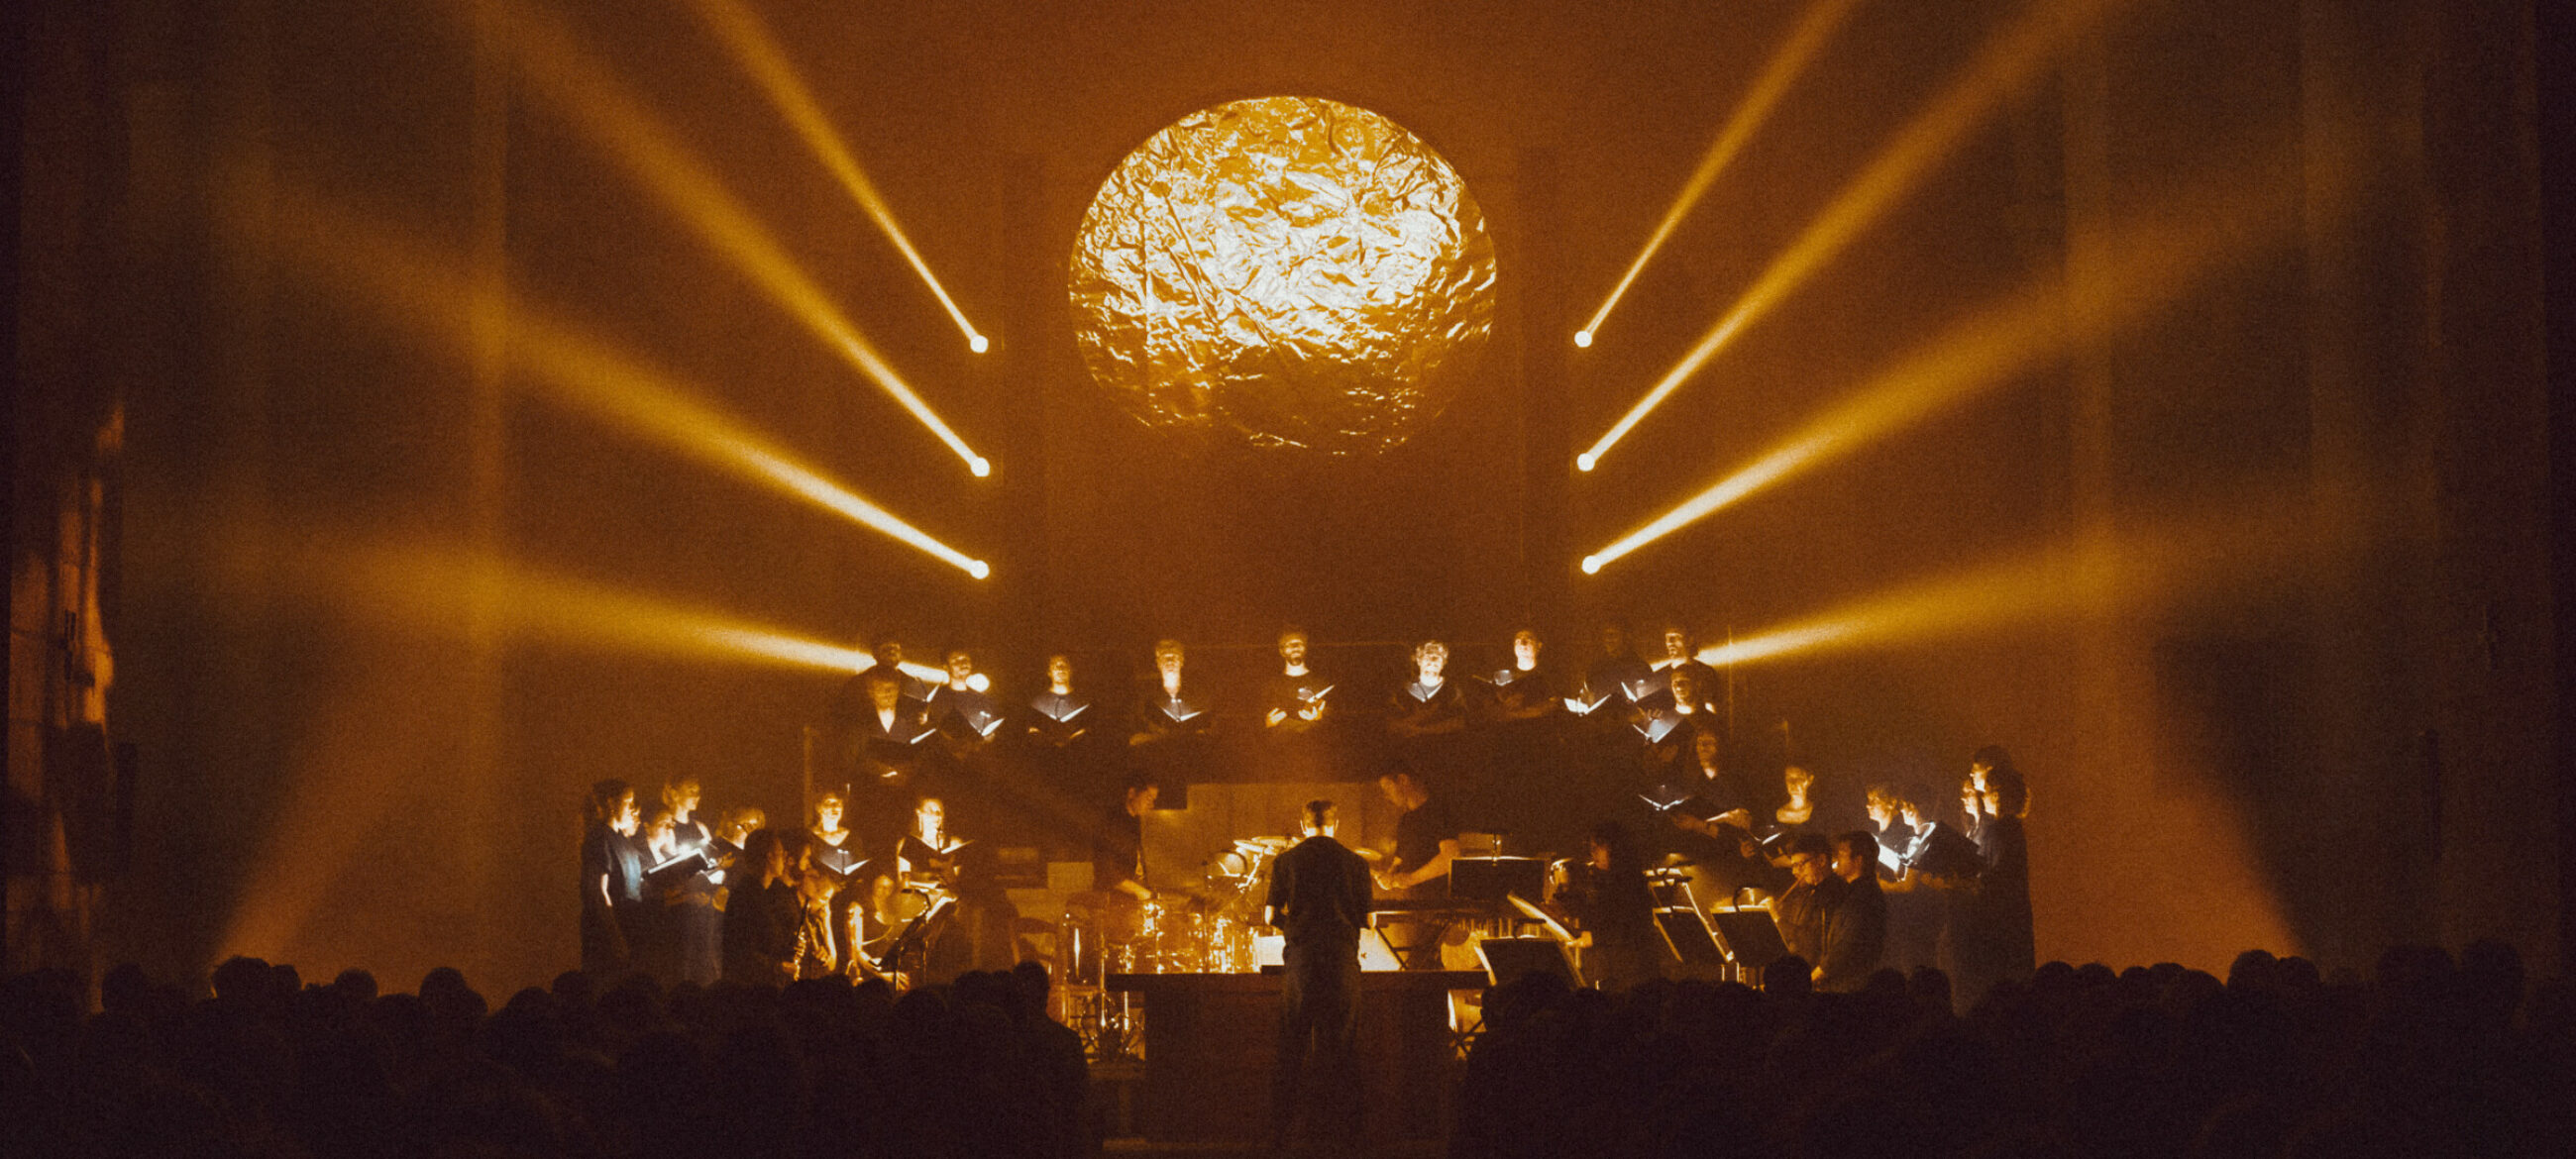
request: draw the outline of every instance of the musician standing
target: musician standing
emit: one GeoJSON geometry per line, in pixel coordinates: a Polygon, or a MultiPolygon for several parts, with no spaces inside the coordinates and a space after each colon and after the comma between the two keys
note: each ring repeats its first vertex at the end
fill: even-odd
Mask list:
{"type": "Polygon", "coordinates": [[[1283,628],[1276,642],[1283,669],[1266,683],[1263,695],[1264,771],[1271,780],[1286,782],[1332,780],[1333,776],[1329,749],[1331,696],[1335,683],[1308,666],[1309,636],[1301,627],[1283,628]]]}
{"type": "Polygon", "coordinates": [[[1355,1042],[1359,975],[1358,938],[1371,906],[1370,875],[1366,862],[1335,839],[1339,816],[1331,800],[1314,800],[1305,805],[1300,822],[1301,842],[1275,859],[1266,901],[1266,919],[1284,933],[1282,1000],[1272,1108],[1273,1150],[1285,1150],[1298,1108],[1304,1068],[1311,1060],[1326,1078],[1325,1100],[1316,1119],[1340,1140],[1357,1141],[1361,1110],[1355,1042]]]}
{"type": "Polygon", "coordinates": [[[1139,782],[1126,787],[1119,806],[1106,818],[1094,847],[1094,890],[1107,894],[1118,894],[1139,901],[1151,900],[1154,892],[1147,886],[1142,843],[1142,817],[1156,806],[1160,790],[1152,782],[1139,782]]]}
{"type": "MultiPolygon", "coordinates": [[[[1382,794],[1401,811],[1396,827],[1396,843],[1389,866],[1373,875],[1379,888],[1399,897],[1418,898],[1437,897],[1460,849],[1459,828],[1450,812],[1414,774],[1399,770],[1382,775],[1377,782],[1382,794]]],[[[1396,946],[1406,969],[1441,969],[1436,936],[1446,923],[1403,922],[1391,924],[1387,930],[1402,943],[1396,946]]]]}

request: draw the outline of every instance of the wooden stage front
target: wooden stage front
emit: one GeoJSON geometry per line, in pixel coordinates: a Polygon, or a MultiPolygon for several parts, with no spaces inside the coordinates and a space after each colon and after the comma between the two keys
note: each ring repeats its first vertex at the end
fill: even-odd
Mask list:
{"type": "MultiPolygon", "coordinates": [[[[1110,974],[1106,989],[1135,995],[1142,1003],[1144,1073],[1135,1123],[1147,1139],[1161,1141],[1255,1141],[1267,1138],[1276,1050],[1282,975],[1233,973],[1110,974]]],[[[1361,974],[1356,1045],[1364,1100],[1363,1133],[1374,1140],[1424,1140],[1445,1136],[1461,1066],[1450,1025],[1450,990],[1482,990],[1487,977],[1478,971],[1369,971],[1361,974]]]]}

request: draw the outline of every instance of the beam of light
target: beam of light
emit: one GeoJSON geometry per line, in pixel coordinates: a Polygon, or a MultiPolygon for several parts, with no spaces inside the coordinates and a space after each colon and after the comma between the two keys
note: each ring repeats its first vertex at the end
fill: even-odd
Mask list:
{"type": "Polygon", "coordinates": [[[1880,374],[1761,457],[1581,561],[1586,574],[1782,480],[1832,461],[2012,382],[2071,350],[2099,344],[2153,317],[2203,283],[2227,258],[2244,258],[2248,243],[2260,249],[2289,236],[2294,224],[2281,211],[2290,204],[2258,184],[2223,182],[2176,199],[2172,211],[2100,239],[2102,272],[2082,296],[2070,297],[2053,278],[1952,326],[1942,337],[1880,374]]]}
{"type": "Polygon", "coordinates": [[[370,296],[391,316],[436,330],[463,343],[473,340],[478,310],[505,318],[503,345],[511,365],[554,396],[713,468],[817,504],[959,568],[978,580],[990,576],[989,564],[954,549],[806,466],[740,422],[693,399],[693,390],[538,315],[516,301],[489,302],[495,292],[295,188],[280,183],[273,236],[281,254],[313,267],[345,288],[370,296]]]}
{"type": "Polygon", "coordinates": [[[2255,500],[2230,513],[2137,534],[2037,552],[1933,580],[1700,651],[1699,660],[1714,667],[1862,646],[1888,647],[1968,634],[2117,614],[2157,601],[2185,598],[2197,592],[2251,585],[2289,573],[2335,545],[2314,543],[2300,503],[2255,500]]]}
{"type": "Polygon", "coordinates": [[[609,149],[625,166],[829,347],[839,353],[951,449],[977,478],[989,475],[991,465],[942,420],[844,316],[763,225],[644,111],[642,103],[583,53],[556,23],[511,5],[507,39],[512,66],[609,149]]]}
{"type": "Polygon", "coordinates": [[[1707,363],[1723,345],[1805,281],[1908,192],[1997,107],[2039,73],[2067,41],[2119,0],[2038,0],[2031,11],[1990,45],[1932,107],[1916,117],[1756,280],[1722,317],[1630,410],[1577,459],[1580,470],[1591,471],[1610,448],[1707,363]]]}
{"type": "Polygon", "coordinates": [[[1781,97],[1843,21],[1859,0],[1815,0],[1781,47],[1773,55],[1702,158],[1666,214],[1608,296],[1573,339],[1578,348],[1590,348],[1606,319],[1651,259],[1763,122],[1781,97]]]}
{"type": "Polygon", "coordinates": [[[885,200],[859,165],[758,15],[738,0],[694,0],[693,5],[828,171],[842,184],[909,264],[953,320],[975,354],[989,350],[989,340],[976,330],[905,234],[885,200]]]}

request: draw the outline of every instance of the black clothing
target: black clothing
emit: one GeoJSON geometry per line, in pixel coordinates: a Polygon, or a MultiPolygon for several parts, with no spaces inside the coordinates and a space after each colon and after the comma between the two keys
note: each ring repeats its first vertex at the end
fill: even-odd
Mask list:
{"type": "Polygon", "coordinates": [[[1341,693],[1336,682],[1311,669],[1303,675],[1289,676],[1283,671],[1268,678],[1262,690],[1259,733],[1263,742],[1256,756],[1259,778],[1274,782],[1311,782],[1339,780],[1334,744],[1341,731],[1337,712],[1329,707],[1341,693]],[[1309,720],[1298,714],[1325,705],[1321,720],[1309,720]],[[1282,714],[1275,724],[1270,720],[1273,712],[1282,714]]]}
{"type": "Polygon", "coordinates": [[[1128,813],[1123,801],[1106,814],[1095,836],[1093,851],[1093,889],[1112,890],[1122,881],[1144,882],[1141,817],[1128,813]]]}
{"type": "Polygon", "coordinates": [[[1317,1118],[1344,1140],[1357,1140],[1361,1107],[1355,1042],[1359,973],[1358,938],[1371,904],[1370,877],[1366,861],[1328,836],[1310,836],[1274,861],[1266,902],[1285,937],[1278,1049],[1272,1095],[1273,1144],[1284,1146],[1299,1108],[1305,1068],[1311,1060],[1324,1078],[1329,1092],[1317,1118]]]}
{"type": "MultiPolygon", "coordinates": [[[[717,887],[705,870],[693,871],[664,897],[664,912],[673,944],[672,979],[711,986],[721,976],[721,913],[715,905],[717,887]]],[[[710,849],[715,843],[708,826],[694,819],[673,824],[675,855],[710,849]]]]}
{"type": "Polygon", "coordinates": [[[1881,964],[1886,942],[1888,923],[1888,899],[1874,874],[1865,874],[1856,881],[1847,881],[1825,916],[1825,933],[1821,948],[1822,959],[1814,963],[1823,973],[1817,980],[1817,989],[1846,993],[1860,989],[1881,964]]]}
{"type": "Polygon", "coordinates": [[[1160,786],[1170,799],[1192,782],[1214,780],[1215,752],[1211,735],[1216,717],[1213,706],[1197,686],[1184,682],[1178,696],[1169,695],[1158,680],[1142,691],[1131,714],[1129,757],[1133,776],[1160,786]]]}
{"type": "Polygon", "coordinates": [[[1623,990],[1658,976],[1665,951],[1654,918],[1654,900],[1643,873],[1635,868],[1604,870],[1585,862],[1573,867],[1558,898],[1593,941],[1582,957],[1584,980],[1606,989],[1623,990]]]}
{"type": "Polygon", "coordinates": [[[638,843],[601,823],[594,822],[583,838],[580,863],[582,969],[607,979],[621,975],[633,967],[633,938],[638,932],[642,898],[642,852],[638,843]]]}
{"type": "Polygon", "coordinates": [[[1028,740],[1046,747],[1061,749],[1090,734],[1090,728],[1094,721],[1090,702],[1072,694],[1060,695],[1047,690],[1030,699],[1026,731],[1028,740]]]}
{"type": "Polygon", "coordinates": [[[780,985],[793,980],[792,969],[798,927],[803,918],[803,907],[795,889],[782,882],[762,886],[748,879],[731,891],[722,932],[724,980],[759,985],[780,985]]]}
{"type": "Polygon", "coordinates": [[[1372,905],[1370,873],[1366,861],[1331,838],[1320,835],[1309,837],[1273,860],[1266,902],[1290,947],[1310,944],[1346,949],[1355,967],[1359,934],[1372,905]]]}
{"type": "Polygon", "coordinates": [[[2026,839],[2022,822],[2016,818],[1985,818],[1977,829],[1978,863],[1972,888],[1961,892],[1954,900],[1960,991],[1970,1006],[1998,981],[2028,979],[2034,970],[2035,946],[2029,894],[2026,839]]]}
{"type": "Polygon", "coordinates": [[[1779,896],[1774,907],[1774,916],[1788,950],[1812,966],[1820,964],[1824,958],[1828,916],[1839,902],[1844,884],[1840,878],[1829,874],[1821,884],[1810,886],[1800,882],[1779,896]]]}
{"type": "MultiPolygon", "coordinates": [[[[1410,873],[1438,857],[1441,842],[1457,839],[1460,830],[1455,818],[1441,798],[1433,796],[1421,805],[1402,814],[1396,824],[1396,847],[1390,873],[1410,873]]],[[[1437,878],[1420,883],[1425,892],[1439,884],[1437,878]]]]}

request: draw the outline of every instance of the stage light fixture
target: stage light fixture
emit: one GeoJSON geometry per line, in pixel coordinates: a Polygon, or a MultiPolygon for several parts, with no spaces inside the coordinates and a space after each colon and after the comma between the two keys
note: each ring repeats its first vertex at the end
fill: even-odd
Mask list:
{"type": "Polygon", "coordinates": [[[1652,234],[1584,328],[1576,333],[1575,345],[1588,349],[1600,327],[1665,241],[1700,200],[1717,176],[1744,146],[1781,97],[1859,0],[1815,0],[1787,39],[1773,55],[1705,153],[1652,234]]]}
{"type": "Polygon", "coordinates": [[[519,7],[510,8],[510,61],[525,78],[591,133],[640,180],[829,348],[840,354],[970,466],[977,455],[928,405],[846,318],[765,227],[647,113],[641,102],[582,52],[558,26],[519,7]]]}
{"type": "Polygon", "coordinates": [[[2031,10],[1981,54],[1933,106],[1907,124],[1896,137],[1763,272],[1738,300],[1656,384],[1588,449],[1596,461],[1701,368],[1729,340],[1808,279],[1932,170],[1996,107],[2039,74],[2065,42],[2120,0],[2038,0],[2031,10]]]}
{"type": "Polygon", "coordinates": [[[702,393],[547,319],[515,299],[497,302],[459,271],[442,266],[369,225],[306,194],[291,182],[280,182],[273,196],[280,209],[269,229],[280,253],[372,298],[391,316],[441,332],[467,347],[474,341],[474,319],[482,310],[507,320],[505,349],[514,366],[558,399],[712,467],[821,506],[957,567],[980,580],[991,574],[988,564],[956,550],[809,467],[737,420],[694,400],[702,393]]]}
{"type": "Polygon", "coordinates": [[[2248,259],[2290,237],[2296,224],[2284,210],[2294,203],[2253,181],[2205,181],[2155,217],[2129,225],[2095,242],[2099,271],[2079,302],[2056,280],[2045,281],[1950,327],[1944,335],[1877,376],[1754,461],[1587,558],[1607,564],[1778,482],[1878,441],[2017,379],[2070,350],[2093,346],[2161,312],[2199,286],[2228,258],[2248,259]]]}
{"type": "Polygon", "coordinates": [[[693,5],[828,171],[841,183],[933,294],[976,354],[988,350],[987,339],[977,332],[907,236],[884,199],[863,170],[777,42],[750,8],[734,0],[697,0],[693,5]]]}

